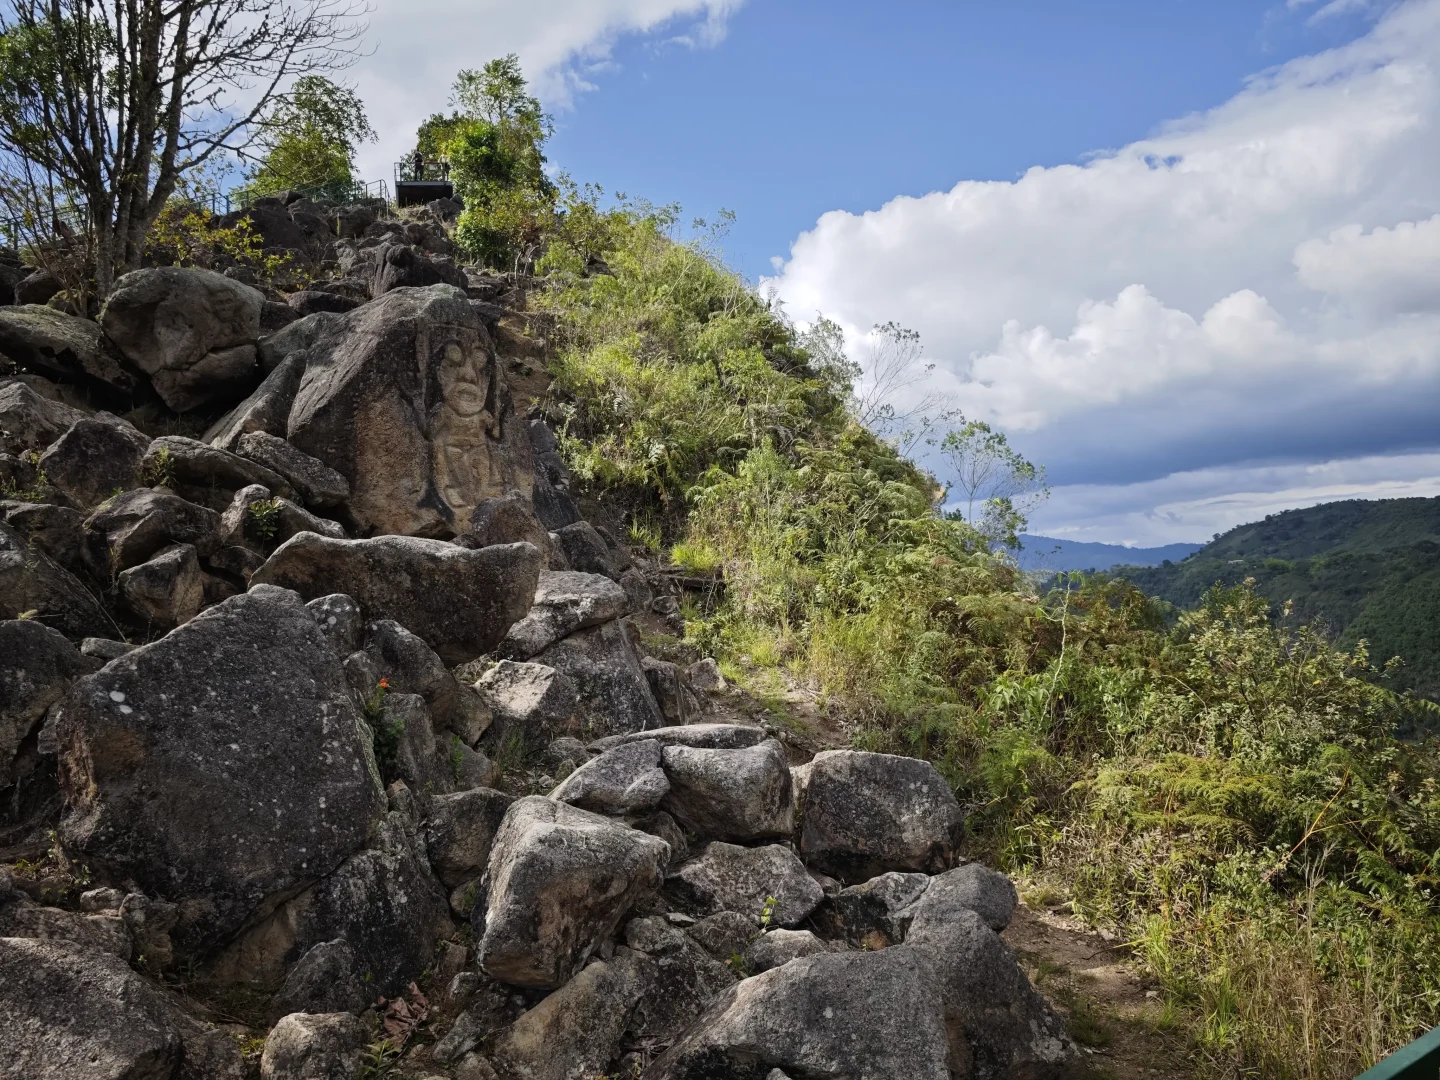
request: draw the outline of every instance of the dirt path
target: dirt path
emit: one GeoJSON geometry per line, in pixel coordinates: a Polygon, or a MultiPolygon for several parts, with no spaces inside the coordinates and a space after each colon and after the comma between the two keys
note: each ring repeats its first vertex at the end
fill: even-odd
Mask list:
{"type": "Polygon", "coordinates": [[[1018,954],[1030,978],[1053,1005],[1068,1016],[1072,1033],[1088,1060],[1089,1076],[1114,1080],[1187,1080],[1196,1075],[1174,1022],[1161,1003],[1159,991],[1122,949],[1057,913],[1020,904],[1003,937],[1018,954]]]}

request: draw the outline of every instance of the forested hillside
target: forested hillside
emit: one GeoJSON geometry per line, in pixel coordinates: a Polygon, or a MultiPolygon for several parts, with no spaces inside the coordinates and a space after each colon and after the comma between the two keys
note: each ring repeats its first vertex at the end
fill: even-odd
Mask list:
{"type": "Polygon", "coordinates": [[[1387,683],[1440,701],[1440,497],[1369,501],[1351,500],[1284,512],[1228,531],[1185,560],[1168,565],[1115,567],[1112,571],[1146,592],[1187,610],[1194,607],[1216,582],[1232,586],[1253,578],[1255,590],[1277,609],[1290,602],[1294,620],[1324,624],[1343,648],[1352,649],[1363,639],[1375,664],[1398,655],[1404,664],[1390,673],[1387,683]]]}

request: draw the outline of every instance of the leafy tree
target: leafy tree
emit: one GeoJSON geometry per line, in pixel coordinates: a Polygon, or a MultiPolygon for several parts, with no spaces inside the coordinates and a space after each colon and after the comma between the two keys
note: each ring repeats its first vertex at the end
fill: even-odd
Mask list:
{"type": "Polygon", "coordinates": [[[1029,513],[1050,494],[1043,468],[1035,466],[1011,447],[1005,434],[994,430],[984,421],[970,421],[951,431],[941,440],[940,449],[955,474],[955,483],[965,500],[964,509],[955,511],[958,516],[993,541],[1014,547],[1018,535],[1025,528],[1029,513]]]}
{"type": "Polygon", "coordinates": [[[298,80],[288,94],[278,100],[265,120],[259,146],[263,154],[249,181],[253,191],[264,193],[290,188],[334,188],[341,193],[353,183],[354,156],[359,144],[376,139],[357,93],[322,76],[306,76],[298,80]]]}
{"type": "Polygon", "coordinates": [[[279,92],[294,79],[346,66],[363,27],[350,0],[144,0],[106,5],[87,0],[0,0],[0,170],[6,177],[5,191],[21,199],[23,215],[37,232],[48,232],[59,204],[81,206],[97,292],[105,295],[115,276],[139,265],[147,232],[188,171],[253,145],[279,92]]]}

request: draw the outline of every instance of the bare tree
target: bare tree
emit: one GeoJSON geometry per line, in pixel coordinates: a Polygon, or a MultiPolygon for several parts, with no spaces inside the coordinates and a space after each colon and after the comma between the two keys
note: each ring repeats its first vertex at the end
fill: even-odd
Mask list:
{"type": "Polygon", "coordinates": [[[855,368],[855,386],[851,393],[852,410],[859,421],[878,435],[890,441],[902,455],[907,456],[922,442],[933,443],[932,435],[943,425],[959,417],[960,413],[951,395],[926,386],[937,365],[926,361],[919,333],[892,321],[874,326],[864,358],[855,368]]]}
{"type": "Polygon", "coordinates": [[[147,232],[187,172],[231,152],[243,156],[273,104],[296,77],[349,66],[365,28],[358,0],[0,0],[0,170],[10,197],[30,200],[30,211],[42,232],[47,202],[52,216],[66,204],[83,209],[82,225],[91,247],[96,292],[105,296],[115,276],[138,266],[147,232]]]}
{"type": "Polygon", "coordinates": [[[939,446],[954,473],[956,486],[965,499],[965,510],[952,515],[963,519],[993,541],[1015,547],[1018,535],[1026,526],[1029,514],[1049,496],[1044,469],[1031,463],[1009,445],[1007,436],[981,421],[970,421],[948,433],[939,446]]]}

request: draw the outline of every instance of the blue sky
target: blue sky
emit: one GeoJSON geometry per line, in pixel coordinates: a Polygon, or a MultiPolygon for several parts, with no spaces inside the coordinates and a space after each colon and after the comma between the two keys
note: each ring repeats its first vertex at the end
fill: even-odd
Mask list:
{"type": "Polygon", "coordinates": [[[1059,0],[875,4],[764,0],[431,0],[421,17],[403,0],[376,0],[372,36],[379,48],[354,74],[383,140],[361,159],[366,174],[385,175],[424,115],[442,105],[455,70],[515,50],[558,123],[551,160],[578,178],[707,216],[724,207],[739,215],[725,247],[730,260],[803,322],[819,310],[840,322],[856,359],[872,357],[872,326],[892,319],[920,331],[934,369],[923,387],[1003,429],[1024,452],[1047,467],[1055,489],[1030,529],[1072,539],[1150,545],[1197,539],[1276,510],[1340,498],[1440,495],[1440,156],[1440,0],[1059,0]]]}

